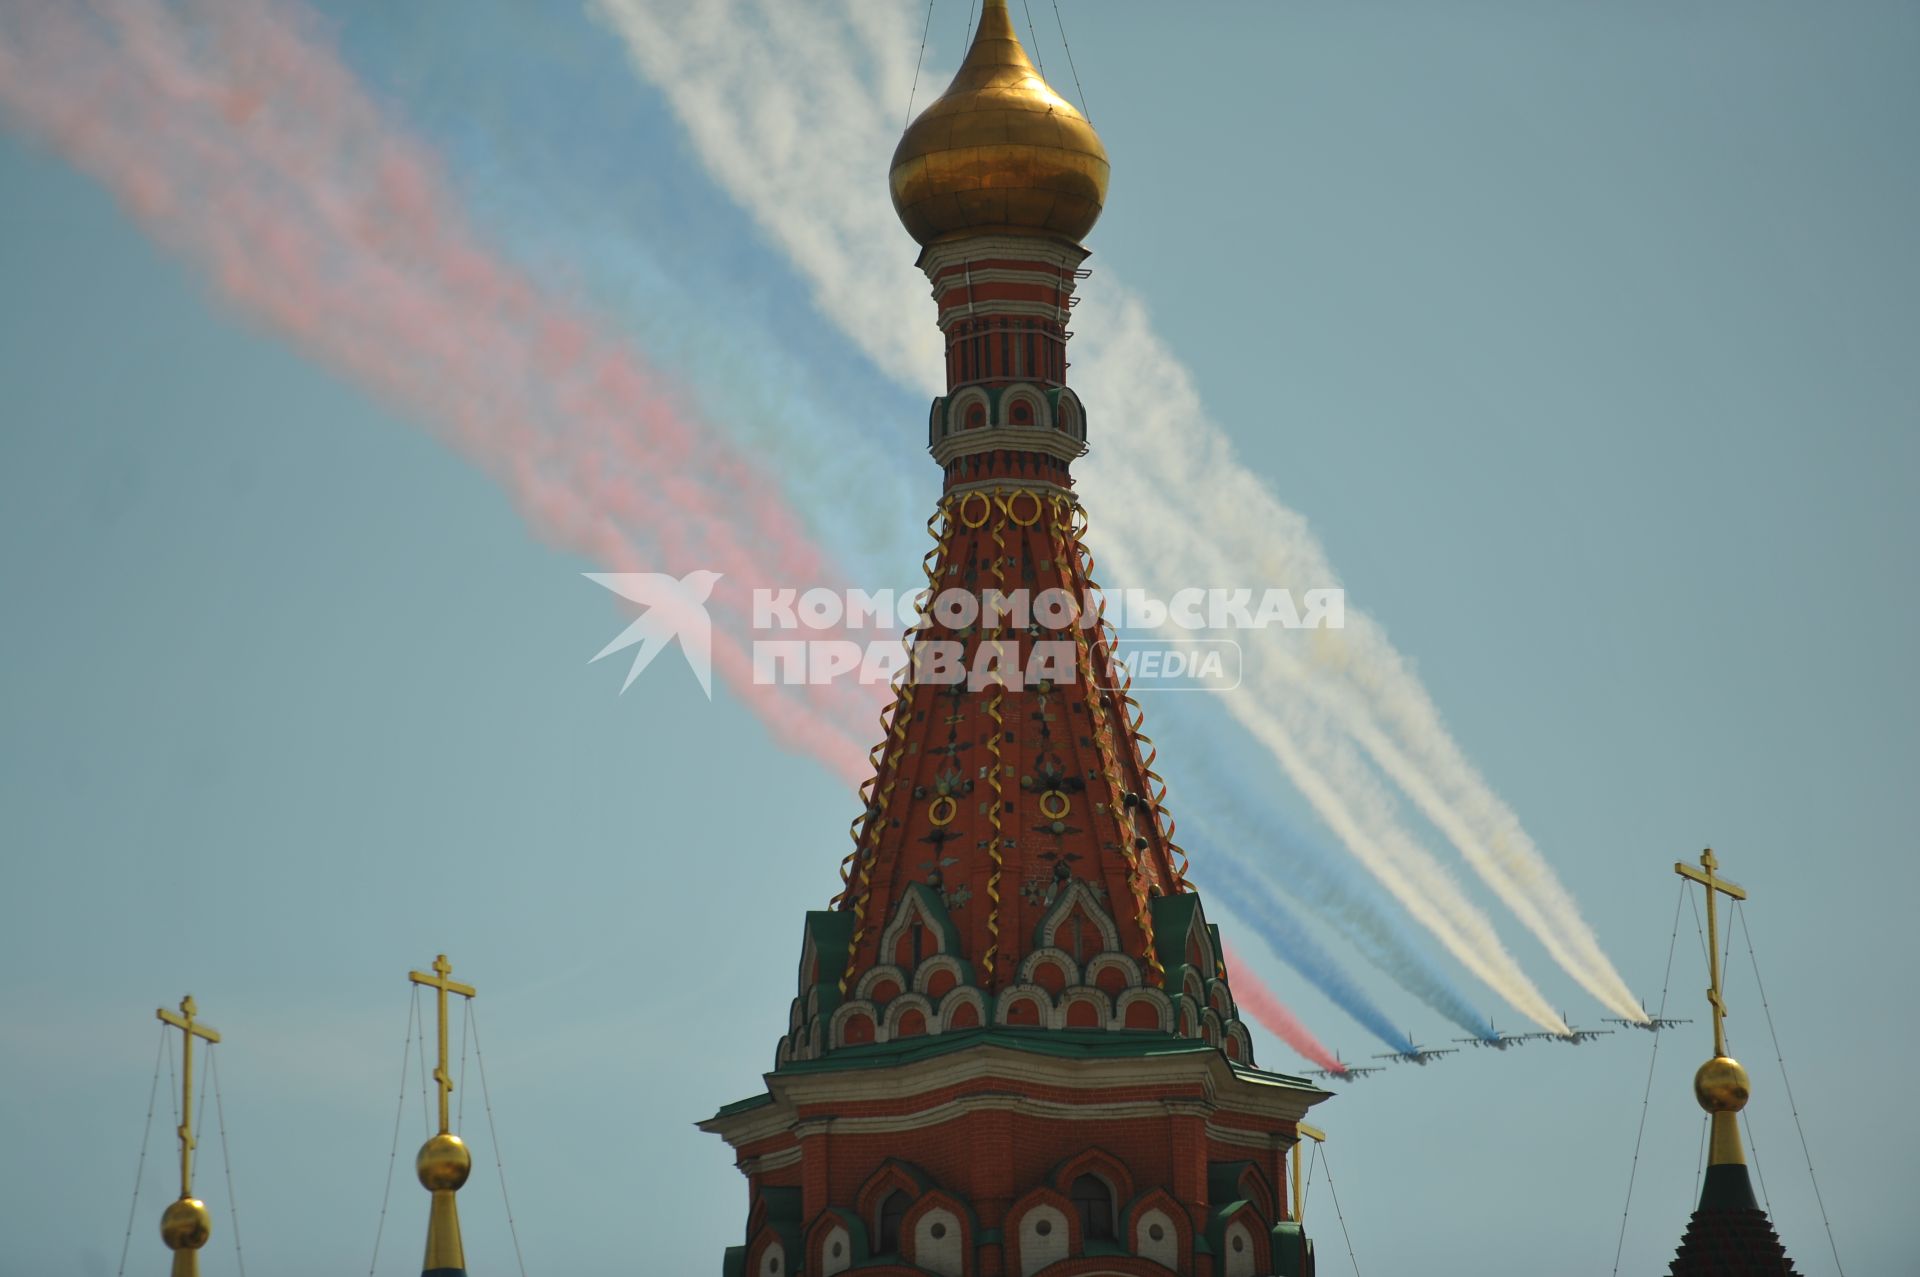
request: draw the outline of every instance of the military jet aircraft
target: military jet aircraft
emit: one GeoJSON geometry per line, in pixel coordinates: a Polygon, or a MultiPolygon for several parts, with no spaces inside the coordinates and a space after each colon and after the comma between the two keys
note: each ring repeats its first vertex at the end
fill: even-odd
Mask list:
{"type": "Polygon", "coordinates": [[[1457,1048],[1426,1049],[1412,1043],[1407,1051],[1378,1054],[1374,1057],[1399,1062],[1411,1063],[1423,1067],[1439,1057],[1457,1052],[1457,1048]]]}
{"type": "Polygon", "coordinates": [[[1612,1034],[1613,1030],[1603,1030],[1583,1029],[1576,1026],[1562,1012],[1562,1018],[1568,1025],[1568,1032],[1564,1034],[1545,1033],[1540,1036],[1572,1045],[1577,1045],[1602,1035],[1612,1034]]]}
{"type": "Polygon", "coordinates": [[[1458,1043],[1467,1044],[1477,1048],[1485,1048],[1503,1051],[1513,1046],[1543,1035],[1535,1033],[1516,1034],[1499,1030],[1489,1022],[1489,1027],[1492,1033],[1490,1037],[1481,1036],[1452,1040],[1458,1043]]]}
{"type": "MultiPolygon", "coordinates": [[[[1655,1016],[1648,1013],[1643,1020],[1631,1020],[1613,1017],[1605,1017],[1603,1021],[1634,1029],[1656,1033],[1666,1028],[1692,1023],[1691,1019],[1680,1019],[1655,1016]]],[[[1644,1000],[1642,1005],[1645,1010],[1644,1000]]]]}
{"type": "Polygon", "coordinates": [[[1384,1071],[1384,1066],[1365,1066],[1349,1065],[1336,1054],[1335,1059],[1341,1067],[1337,1070],[1317,1069],[1305,1071],[1306,1075],[1331,1080],[1357,1081],[1369,1074],[1384,1071]]]}

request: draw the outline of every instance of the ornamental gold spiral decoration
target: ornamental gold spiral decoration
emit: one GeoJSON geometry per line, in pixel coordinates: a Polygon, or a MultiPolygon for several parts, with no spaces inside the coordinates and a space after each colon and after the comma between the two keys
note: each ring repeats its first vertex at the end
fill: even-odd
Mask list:
{"type": "MultiPolygon", "coordinates": [[[[1192,889],[1186,875],[1189,862],[1184,850],[1174,841],[1175,821],[1165,802],[1168,791],[1165,781],[1151,766],[1157,758],[1157,748],[1144,729],[1145,716],[1137,701],[1131,695],[1131,674],[1122,665],[1110,667],[1120,670],[1116,694],[1128,711],[1128,722],[1137,745],[1145,750],[1144,756],[1136,759],[1147,789],[1145,796],[1149,815],[1168,850],[1174,878],[1173,891],[1186,892],[1192,889]]],[[[1104,613],[1104,598],[1096,623],[1109,652],[1117,642],[1117,637],[1104,613]]]]}
{"type": "MultiPolygon", "coordinates": [[[[1119,771],[1112,730],[1095,677],[1091,651],[1083,625],[1075,623],[1074,632],[1078,673],[1086,688],[1095,744],[1110,794],[1110,804],[1135,905],[1136,920],[1143,934],[1143,959],[1147,965],[1150,985],[1164,986],[1165,970],[1157,955],[1149,896],[1135,845],[1138,838],[1119,771]]],[[[1054,497],[1056,517],[1053,530],[1056,558],[1066,571],[1069,587],[1078,583],[1086,595],[1098,599],[1097,622],[1104,632],[1104,600],[1092,575],[1095,561],[1084,543],[1085,509],[1062,494],[1054,497]],[[1061,529],[1072,519],[1069,551],[1069,536],[1061,529]]]]}
{"type": "Polygon", "coordinates": [[[882,716],[883,740],[869,753],[875,773],[860,789],[867,806],[849,827],[856,846],[842,864],[843,890],[834,902],[839,906],[851,892],[854,924],[839,988],[844,996],[856,970],[860,945],[864,939],[871,894],[871,872],[885,828],[885,816],[898,781],[904,743],[915,694],[913,655],[915,638],[925,624],[938,586],[938,568],[945,558],[955,530],[953,499],[943,496],[927,520],[927,532],[936,544],[923,555],[922,567],[927,583],[927,593],[918,601],[915,626],[901,637],[908,658],[894,678],[895,697],[882,716]]]}
{"type": "MultiPolygon", "coordinates": [[[[1003,780],[1002,741],[1004,722],[1001,710],[1005,682],[1002,670],[1005,647],[1002,637],[1006,619],[1003,613],[995,618],[993,639],[987,641],[991,653],[989,673],[993,688],[985,710],[993,725],[986,746],[990,757],[988,779],[991,792],[989,819],[989,855],[991,866],[986,888],[988,944],[981,961],[983,985],[991,989],[999,946],[1000,884],[1004,867],[1002,840],[1003,780]]],[[[995,488],[991,500],[997,512],[991,532],[996,551],[990,567],[997,595],[1004,597],[1005,532],[1010,505],[1003,489],[995,488]]]]}

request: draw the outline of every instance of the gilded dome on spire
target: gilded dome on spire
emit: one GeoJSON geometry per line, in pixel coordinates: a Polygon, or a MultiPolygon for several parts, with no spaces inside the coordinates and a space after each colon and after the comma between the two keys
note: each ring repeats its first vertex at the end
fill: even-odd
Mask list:
{"type": "Polygon", "coordinates": [[[894,206],[905,227],[922,245],[961,234],[1003,232],[1051,234],[1078,241],[1092,228],[1103,207],[1109,175],[1109,162],[1101,140],[1081,113],[1053,91],[1034,67],[1016,35],[1005,0],[987,0],[971,48],[950,86],[906,130],[891,161],[890,184],[894,206]]]}

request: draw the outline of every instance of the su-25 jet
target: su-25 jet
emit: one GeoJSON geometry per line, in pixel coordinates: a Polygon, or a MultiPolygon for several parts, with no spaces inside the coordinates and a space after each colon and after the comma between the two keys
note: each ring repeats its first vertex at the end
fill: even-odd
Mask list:
{"type": "Polygon", "coordinates": [[[1426,1049],[1409,1041],[1409,1050],[1379,1054],[1374,1057],[1399,1062],[1410,1063],[1423,1067],[1439,1057],[1457,1052],[1457,1048],[1426,1049]]]}
{"type": "Polygon", "coordinates": [[[1537,1035],[1553,1040],[1564,1042],[1570,1045],[1577,1045],[1599,1036],[1611,1034],[1614,1030],[1603,1030],[1583,1029],[1573,1025],[1570,1019],[1562,1012],[1562,1020],[1568,1024],[1568,1030],[1565,1034],[1544,1033],[1537,1035]]]}
{"type": "MultiPolygon", "coordinates": [[[[1647,1013],[1642,1020],[1633,1020],[1611,1017],[1603,1017],[1604,1021],[1635,1029],[1656,1033],[1666,1028],[1692,1023],[1691,1019],[1681,1019],[1660,1017],[1647,1013]]],[[[1645,1004],[1643,999],[1642,1006],[1645,1012],[1645,1004]]]]}
{"type": "Polygon", "coordinates": [[[1539,1033],[1528,1033],[1516,1034],[1499,1030],[1489,1022],[1490,1036],[1481,1036],[1452,1040],[1458,1043],[1467,1044],[1477,1048],[1504,1050],[1537,1037],[1552,1036],[1539,1033]]]}
{"type": "Polygon", "coordinates": [[[1339,1069],[1321,1069],[1305,1070],[1306,1075],[1331,1080],[1357,1081],[1369,1074],[1384,1071],[1384,1066],[1364,1066],[1350,1065],[1340,1058],[1336,1051],[1335,1059],[1339,1069]]]}

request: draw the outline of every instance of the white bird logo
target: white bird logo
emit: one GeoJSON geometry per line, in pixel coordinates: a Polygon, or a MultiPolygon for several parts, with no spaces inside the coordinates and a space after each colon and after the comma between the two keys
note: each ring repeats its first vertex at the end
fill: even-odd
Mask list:
{"type": "Polygon", "coordinates": [[[582,573],[587,578],[644,609],[630,625],[590,660],[589,664],[630,646],[639,645],[621,689],[622,693],[672,640],[678,636],[683,655],[707,696],[711,700],[711,621],[704,605],[723,574],[707,570],[696,570],[679,579],[664,573],[582,573]]]}

